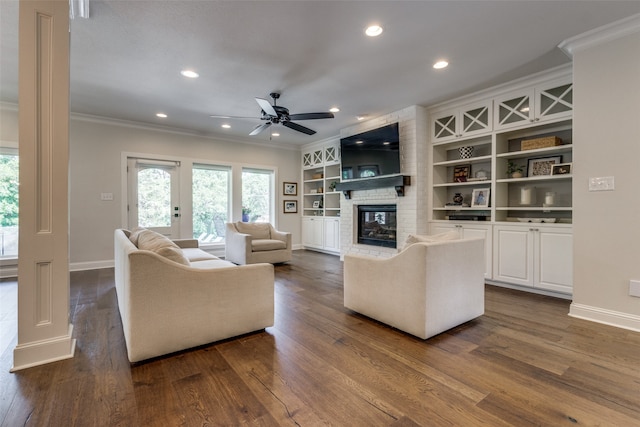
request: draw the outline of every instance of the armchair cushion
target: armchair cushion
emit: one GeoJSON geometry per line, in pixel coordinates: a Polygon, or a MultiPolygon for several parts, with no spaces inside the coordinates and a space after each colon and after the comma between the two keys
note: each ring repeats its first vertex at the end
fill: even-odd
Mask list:
{"type": "Polygon", "coordinates": [[[273,250],[286,249],[286,243],[280,240],[266,239],[259,240],[254,240],[252,243],[252,251],[256,252],[261,251],[268,251],[273,250]]]}
{"type": "Polygon", "coordinates": [[[238,232],[251,235],[255,239],[271,239],[271,235],[270,224],[266,223],[254,223],[236,222],[236,227],[238,232]]]}

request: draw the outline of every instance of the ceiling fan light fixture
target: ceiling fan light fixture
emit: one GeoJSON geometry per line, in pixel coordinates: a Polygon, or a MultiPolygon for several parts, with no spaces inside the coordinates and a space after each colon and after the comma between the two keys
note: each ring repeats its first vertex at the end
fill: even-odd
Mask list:
{"type": "Polygon", "coordinates": [[[383,27],[377,24],[372,24],[365,29],[365,34],[370,37],[376,37],[383,33],[383,27]]]}
{"type": "Polygon", "coordinates": [[[444,60],[438,60],[438,61],[434,63],[433,68],[436,69],[442,69],[446,68],[449,64],[448,61],[444,60]]]}
{"type": "Polygon", "coordinates": [[[274,137],[279,137],[280,135],[280,133],[276,132],[274,132],[270,135],[274,137]]]}
{"type": "Polygon", "coordinates": [[[179,72],[185,77],[194,79],[199,77],[199,74],[192,70],[186,69],[179,72]]]}

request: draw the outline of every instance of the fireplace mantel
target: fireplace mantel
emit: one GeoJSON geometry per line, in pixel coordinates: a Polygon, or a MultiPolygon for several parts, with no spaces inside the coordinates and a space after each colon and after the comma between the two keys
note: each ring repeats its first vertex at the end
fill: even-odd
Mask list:
{"type": "Polygon", "coordinates": [[[351,191],[360,190],[368,190],[381,188],[394,187],[398,197],[404,197],[404,187],[410,185],[411,181],[410,176],[406,175],[399,175],[395,176],[367,179],[338,183],[335,190],[342,191],[346,199],[351,199],[351,191]]]}

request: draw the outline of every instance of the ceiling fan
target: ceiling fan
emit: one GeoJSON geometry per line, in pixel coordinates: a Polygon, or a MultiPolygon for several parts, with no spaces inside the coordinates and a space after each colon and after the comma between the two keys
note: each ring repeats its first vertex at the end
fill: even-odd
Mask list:
{"type": "MultiPolygon", "coordinates": [[[[290,114],[288,109],[282,106],[276,105],[281,93],[273,92],[269,95],[273,100],[273,106],[268,100],[260,98],[255,98],[261,109],[261,115],[260,119],[266,122],[257,126],[250,132],[249,136],[254,136],[259,134],[268,128],[273,124],[281,124],[286,127],[311,136],[317,132],[292,121],[293,120],[306,120],[334,118],[334,114],[330,112],[325,112],[290,114]]],[[[211,115],[212,118],[250,118],[248,117],[239,117],[211,115]]]]}

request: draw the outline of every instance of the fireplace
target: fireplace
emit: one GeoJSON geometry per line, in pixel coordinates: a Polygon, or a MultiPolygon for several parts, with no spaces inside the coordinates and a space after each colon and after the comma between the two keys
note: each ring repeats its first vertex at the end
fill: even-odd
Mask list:
{"type": "Polygon", "coordinates": [[[358,217],[357,242],[361,244],[393,248],[396,248],[397,224],[397,209],[396,205],[357,205],[358,217]]]}

